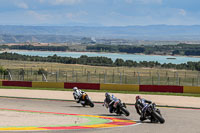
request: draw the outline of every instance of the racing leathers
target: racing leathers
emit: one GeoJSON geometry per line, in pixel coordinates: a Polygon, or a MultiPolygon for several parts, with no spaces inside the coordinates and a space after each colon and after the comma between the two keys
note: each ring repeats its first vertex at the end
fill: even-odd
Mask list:
{"type": "Polygon", "coordinates": [[[113,94],[112,97],[110,95],[106,97],[104,101],[104,105],[108,108],[109,108],[109,112],[112,113],[114,112],[114,106],[113,108],[114,103],[118,100],[116,97],[115,98],[113,94]]]}
{"type": "Polygon", "coordinates": [[[152,102],[148,100],[141,98],[137,100],[136,99],[135,107],[137,112],[140,116],[140,120],[142,121],[146,119],[145,117],[145,113],[149,103],[150,105],[152,102]]]}
{"type": "MultiPolygon", "coordinates": [[[[75,90],[73,93],[74,99],[75,99],[77,103],[80,103],[81,99],[82,101],[82,96],[84,92],[85,91],[83,91],[79,89],[75,90]]],[[[83,100],[83,102],[84,102],[84,101],[83,100]]]]}

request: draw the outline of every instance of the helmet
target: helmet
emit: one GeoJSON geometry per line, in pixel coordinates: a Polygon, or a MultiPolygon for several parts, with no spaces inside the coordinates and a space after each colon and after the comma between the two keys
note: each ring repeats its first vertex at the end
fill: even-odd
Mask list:
{"type": "Polygon", "coordinates": [[[73,87],[74,92],[75,91],[79,89],[77,87],[73,87]]]}
{"type": "Polygon", "coordinates": [[[137,97],[136,95],[136,100],[137,100],[142,98],[138,95],[137,97]]]}
{"type": "Polygon", "coordinates": [[[106,92],[105,95],[105,97],[110,97],[110,94],[106,92]]]}

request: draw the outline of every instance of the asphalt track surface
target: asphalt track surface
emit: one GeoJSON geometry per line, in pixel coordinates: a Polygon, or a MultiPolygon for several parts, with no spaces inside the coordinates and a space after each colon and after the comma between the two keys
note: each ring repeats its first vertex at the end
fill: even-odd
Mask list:
{"type": "MultiPolygon", "coordinates": [[[[82,107],[81,105],[74,102],[62,101],[43,100],[31,99],[6,98],[0,98],[0,107],[3,108],[11,109],[30,110],[38,111],[53,112],[65,113],[82,114],[105,116],[119,118],[127,118],[134,121],[138,122],[138,124],[127,126],[107,128],[103,128],[99,129],[98,128],[92,129],[63,130],[33,131],[12,131],[10,132],[15,132],[32,133],[30,132],[39,133],[123,133],[121,132],[128,133],[183,133],[200,133],[200,110],[190,109],[185,109],[165,108],[160,108],[162,114],[165,119],[166,122],[163,124],[154,124],[150,123],[147,121],[142,123],[139,121],[139,117],[136,113],[134,106],[128,106],[128,110],[129,110],[131,114],[127,117],[123,116],[117,116],[114,114],[110,114],[106,108],[101,105],[103,104],[95,104],[95,108],[86,107],[82,107]]],[[[7,130],[6,133],[8,132],[7,130]]]]}

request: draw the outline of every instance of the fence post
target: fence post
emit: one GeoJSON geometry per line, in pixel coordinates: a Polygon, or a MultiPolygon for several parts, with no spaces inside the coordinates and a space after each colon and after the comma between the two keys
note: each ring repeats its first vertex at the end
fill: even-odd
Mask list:
{"type": "Polygon", "coordinates": [[[99,84],[100,82],[100,71],[99,73],[99,84]]]}
{"type": "Polygon", "coordinates": [[[153,76],[152,77],[152,85],[154,85],[153,76]]]}
{"type": "Polygon", "coordinates": [[[72,79],[73,81],[71,82],[74,82],[74,70],[72,70],[72,79]]]}
{"type": "Polygon", "coordinates": [[[78,75],[76,71],[76,84],[78,81],[78,75]]]}
{"type": "Polygon", "coordinates": [[[32,66],[31,68],[31,77],[32,75],[32,66]]]}
{"type": "Polygon", "coordinates": [[[115,81],[114,76],[115,78],[114,70],[115,69],[113,69],[112,82],[113,84],[115,81]]]}
{"type": "Polygon", "coordinates": [[[157,71],[158,81],[158,85],[160,85],[160,76],[158,72],[157,71]]]}
{"type": "Polygon", "coordinates": [[[177,84],[178,86],[179,82],[178,72],[176,72],[176,79],[177,84]]]}
{"type": "Polygon", "coordinates": [[[168,84],[169,86],[169,76],[167,79],[168,84]]]}
{"type": "Polygon", "coordinates": [[[140,74],[141,73],[137,72],[138,76],[138,83],[140,86],[140,74]]]}
{"type": "Polygon", "coordinates": [[[28,79],[28,68],[27,70],[27,81],[28,79]]]}
{"type": "Polygon", "coordinates": [[[106,83],[107,71],[104,71],[104,83],[106,83]]]}
{"type": "Polygon", "coordinates": [[[37,74],[36,72],[36,82],[37,80],[38,72],[37,74]]]}
{"type": "Polygon", "coordinates": [[[127,84],[127,75],[125,75],[125,84],[127,84]]]}
{"type": "Polygon", "coordinates": [[[197,86],[199,86],[199,73],[198,71],[197,80],[197,86]]]}
{"type": "Polygon", "coordinates": [[[56,83],[58,80],[58,72],[56,70],[56,83]]]}
{"type": "Polygon", "coordinates": [[[120,71],[120,84],[122,84],[122,75],[120,71]]]}
{"type": "Polygon", "coordinates": [[[87,81],[89,84],[90,78],[90,72],[88,70],[87,75],[87,81]]]}
{"type": "Polygon", "coordinates": [[[192,78],[192,86],[194,86],[194,78],[192,78]]]}
{"type": "Polygon", "coordinates": [[[66,83],[68,79],[67,71],[66,74],[66,83]]]}

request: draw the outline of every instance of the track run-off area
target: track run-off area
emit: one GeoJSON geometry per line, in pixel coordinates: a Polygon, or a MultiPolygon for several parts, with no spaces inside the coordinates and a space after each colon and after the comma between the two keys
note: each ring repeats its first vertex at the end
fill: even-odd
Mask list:
{"type": "Polygon", "coordinates": [[[134,105],[128,105],[127,107],[130,112],[130,116],[126,117],[122,115],[123,116],[118,116],[114,114],[110,114],[108,110],[102,106],[102,103],[96,103],[94,108],[87,107],[83,107],[79,104],[72,101],[52,100],[48,100],[36,99],[7,97],[3,96],[5,97],[0,97],[0,115],[1,119],[0,124],[0,132],[18,132],[31,133],[29,132],[52,133],[56,132],[59,133],[71,133],[75,132],[86,133],[118,133],[125,132],[130,133],[134,132],[141,133],[181,133],[200,133],[199,123],[200,121],[200,109],[180,108],[173,108],[159,107],[164,118],[166,122],[163,124],[154,124],[147,121],[141,123],[139,120],[139,116],[136,112],[134,105]]]}

